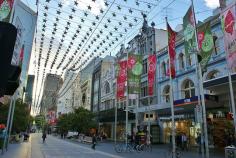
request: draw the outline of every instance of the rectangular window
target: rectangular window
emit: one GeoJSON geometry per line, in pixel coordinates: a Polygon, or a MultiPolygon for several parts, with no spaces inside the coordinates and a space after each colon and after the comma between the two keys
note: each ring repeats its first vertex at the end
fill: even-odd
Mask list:
{"type": "Polygon", "coordinates": [[[143,64],[142,62],[143,68],[143,74],[146,74],[148,71],[147,59],[143,60],[143,64]]]}
{"type": "Polygon", "coordinates": [[[144,97],[148,95],[148,89],[147,82],[143,82],[142,84],[141,82],[141,97],[144,97]]]}

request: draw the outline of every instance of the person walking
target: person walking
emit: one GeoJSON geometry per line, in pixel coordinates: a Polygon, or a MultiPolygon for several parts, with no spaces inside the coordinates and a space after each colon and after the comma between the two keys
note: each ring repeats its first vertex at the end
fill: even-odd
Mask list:
{"type": "Polygon", "coordinates": [[[183,133],[182,136],[182,148],[183,152],[185,149],[187,152],[187,137],[185,133],[183,133]]]}
{"type": "Polygon", "coordinates": [[[96,135],[94,134],[92,138],[92,149],[94,149],[95,151],[96,141],[96,135]]]}
{"type": "Polygon", "coordinates": [[[43,132],[42,139],[43,139],[43,143],[45,143],[46,136],[46,132],[43,132]]]}

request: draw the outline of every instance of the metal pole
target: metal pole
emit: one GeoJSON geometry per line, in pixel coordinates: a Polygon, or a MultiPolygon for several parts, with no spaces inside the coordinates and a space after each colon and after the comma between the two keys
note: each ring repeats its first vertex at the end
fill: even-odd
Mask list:
{"type": "Polygon", "coordinates": [[[126,147],[128,143],[128,107],[129,101],[129,97],[128,93],[129,95],[128,90],[128,56],[129,58],[128,54],[129,55],[127,50],[126,54],[127,52],[127,64],[126,68],[127,72],[126,71],[127,75],[127,79],[126,92],[127,93],[126,98],[126,135],[125,133],[126,139],[125,137],[126,143],[126,147]]]}
{"type": "MultiPolygon", "coordinates": [[[[205,150],[206,154],[206,158],[209,158],[209,154],[208,139],[207,126],[206,115],[206,111],[205,100],[203,88],[202,75],[201,75],[202,73],[201,68],[199,68],[199,79],[200,83],[201,95],[202,108],[203,116],[203,120],[204,134],[205,150]]],[[[200,67],[200,65],[198,66],[200,67]]]]}
{"type": "Polygon", "coordinates": [[[136,128],[135,128],[137,133],[138,129],[138,114],[139,100],[139,93],[137,96],[136,102],[136,106],[135,109],[136,107],[135,118],[135,124],[136,128]]]}
{"type": "Polygon", "coordinates": [[[14,115],[15,106],[16,100],[16,98],[17,90],[15,95],[14,93],[13,100],[12,112],[11,116],[10,121],[9,131],[7,145],[9,144],[9,137],[11,134],[12,127],[14,115]]]}
{"type": "Polygon", "coordinates": [[[234,124],[235,132],[233,133],[236,133],[236,116],[235,107],[234,94],[233,90],[232,79],[231,74],[229,69],[228,72],[228,77],[229,83],[230,93],[231,105],[233,114],[234,124]]]}
{"type": "Polygon", "coordinates": [[[150,127],[151,129],[150,125],[151,127],[150,120],[150,97],[149,95],[148,102],[148,106],[149,104],[148,111],[148,131],[149,133],[148,134],[150,138],[150,127]]]}
{"type": "MultiPolygon", "coordinates": [[[[202,158],[204,158],[204,152],[205,154],[204,150],[204,146],[202,142],[203,142],[204,135],[203,132],[203,124],[202,126],[203,120],[202,122],[203,118],[201,104],[201,95],[200,90],[201,92],[199,85],[198,87],[197,85],[198,100],[198,105],[196,106],[200,106],[200,111],[198,111],[199,109],[199,107],[197,107],[197,112],[200,113],[201,119],[199,120],[201,132],[201,140],[200,144],[201,148],[201,152],[202,158]]],[[[196,61],[195,59],[195,63],[196,67],[195,65],[196,76],[197,80],[196,80],[198,86],[200,83],[199,80],[199,76],[198,71],[199,73],[198,68],[198,59],[196,53],[194,53],[195,55],[196,61]]]]}
{"type": "MultiPolygon", "coordinates": [[[[200,85],[199,83],[201,98],[202,107],[203,117],[204,134],[205,150],[206,154],[206,158],[209,158],[209,153],[208,140],[207,125],[206,116],[206,112],[205,99],[203,85],[202,73],[201,66],[199,63],[197,63],[199,68],[198,67],[199,72],[198,70],[199,75],[199,79],[200,85]]],[[[194,8],[193,0],[191,0],[192,5],[192,9],[194,20],[195,36],[196,42],[197,42],[196,44],[197,52],[199,52],[198,38],[197,36],[196,19],[195,15],[194,8]]],[[[197,55],[198,54],[194,53],[196,57],[197,62],[198,60],[197,55]]]]}
{"type": "MultiPolygon", "coordinates": [[[[174,112],[174,106],[173,102],[174,104],[173,88],[172,76],[171,65],[170,56],[169,59],[169,73],[170,81],[169,79],[170,85],[170,98],[171,108],[171,112],[172,128],[172,157],[175,158],[176,156],[176,151],[175,136],[175,127],[174,112]]],[[[166,20],[166,25],[167,23],[167,17],[165,18],[166,20]]],[[[168,47],[168,53],[169,51],[169,45],[168,47]]]]}
{"type": "Polygon", "coordinates": [[[116,80],[115,92],[116,96],[115,94],[115,122],[114,135],[115,145],[117,142],[117,82],[116,80]]]}
{"type": "MultiPolygon", "coordinates": [[[[9,131],[10,121],[12,110],[14,96],[14,94],[11,98],[10,104],[8,112],[8,115],[6,127],[6,136],[4,138],[4,142],[3,149],[6,148],[6,151],[8,149],[8,145],[7,142],[9,138],[8,131],[9,131]]],[[[3,152],[3,150],[1,151],[3,152]]]]}

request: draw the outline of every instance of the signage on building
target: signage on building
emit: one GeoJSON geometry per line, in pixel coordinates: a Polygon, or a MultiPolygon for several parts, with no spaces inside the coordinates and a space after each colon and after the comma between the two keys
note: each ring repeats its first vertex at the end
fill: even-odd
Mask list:
{"type": "Polygon", "coordinates": [[[22,37],[23,31],[24,29],[22,24],[18,16],[16,19],[16,21],[14,25],[16,26],[17,30],[17,35],[14,49],[12,59],[11,64],[14,65],[18,66],[19,64],[20,58],[20,54],[22,46],[22,37]]]}
{"type": "MultiPolygon", "coordinates": [[[[184,105],[193,104],[198,102],[198,96],[192,96],[194,97],[184,99],[176,100],[174,101],[174,105],[176,106],[180,106],[184,105]]],[[[205,100],[208,100],[218,102],[218,96],[205,94],[204,97],[205,95],[205,100]]]]}

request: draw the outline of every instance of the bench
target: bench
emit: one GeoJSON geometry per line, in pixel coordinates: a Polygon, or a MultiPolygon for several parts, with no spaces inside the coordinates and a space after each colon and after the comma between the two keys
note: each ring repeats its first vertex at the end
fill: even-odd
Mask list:
{"type": "Polygon", "coordinates": [[[83,141],[83,142],[88,143],[92,143],[92,137],[86,136],[84,136],[83,141]]]}

